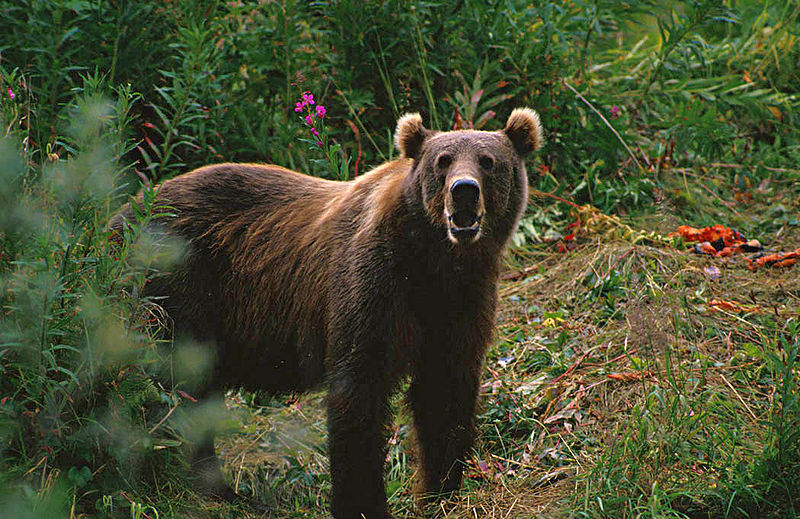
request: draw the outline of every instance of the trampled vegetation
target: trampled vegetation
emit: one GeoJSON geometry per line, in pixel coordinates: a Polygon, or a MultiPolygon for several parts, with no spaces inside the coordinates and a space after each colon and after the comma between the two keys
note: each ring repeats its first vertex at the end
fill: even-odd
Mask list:
{"type": "MultiPolygon", "coordinates": [[[[548,142],[528,166],[532,200],[509,255],[501,293],[497,340],[487,360],[477,443],[460,496],[450,512],[455,517],[799,517],[800,509],[800,268],[789,261],[755,269],[747,260],[759,255],[800,249],[800,3],[781,1],[518,1],[404,2],[336,1],[93,1],[17,0],[0,6],[0,517],[260,517],[256,510],[199,497],[186,484],[182,447],[203,419],[223,423],[230,431],[217,445],[232,486],[271,507],[270,517],[324,517],[329,491],[321,394],[273,398],[241,392],[198,407],[183,380],[202,375],[208,364],[198,347],[159,340],[165,323],[157,303],[138,296],[149,272],[169,264],[177,251],[149,239],[140,229],[154,217],[153,198],[158,181],[205,164],[224,161],[270,162],[328,178],[351,178],[396,155],[390,138],[397,116],[419,110],[429,128],[499,128],[514,106],[533,106],[541,115],[548,142]],[[672,235],[682,224],[700,228],[717,224],[734,229],[767,249],[718,254],[672,235]],[[146,196],[138,227],[112,240],[105,226],[115,210],[143,186],[146,196]],[[295,105],[307,91],[325,111],[295,105]]],[[[414,464],[403,401],[399,398],[387,474],[391,505],[397,517],[416,517],[412,495],[414,464]]]]}

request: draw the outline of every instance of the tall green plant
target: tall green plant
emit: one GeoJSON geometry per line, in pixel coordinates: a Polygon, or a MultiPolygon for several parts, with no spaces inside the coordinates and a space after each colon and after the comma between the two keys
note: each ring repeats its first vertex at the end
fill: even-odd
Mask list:
{"type": "Polygon", "coordinates": [[[674,7],[669,9],[667,17],[657,17],[657,24],[661,41],[652,69],[648,73],[640,101],[640,105],[646,101],[653,85],[662,80],[662,73],[663,69],[674,70],[682,65],[684,69],[690,65],[689,58],[693,57],[704,65],[704,50],[707,45],[700,35],[700,30],[713,24],[724,23],[737,23],[738,19],[734,11],[713,0],[692,0],[685,5],[685,12],[680,12],[674,7]]]}
{"type": "Polygon", "coordinates": [[[227,107],[218,101],[222,78],[213,74],[220,56],[213,42],[213,31],[204,23],[194,23],[178,29],[178,42],[173,45],[177,52],[178,65],[175,69],[161,71],[167,85],[155,88],[160,99],[149,104],[156,117],[157,124],[145,125],[157,135],[155,142],[147,135],[139,148],[151,177],[155,179],[163,178],[184,170],[186,163],[184,157],[193,152],[198,153],[207,160],[213,149],[209,147],[206,141],[209,135],[215,133],[214,127],[207,124],[207,120],[215,121],[217,113],[227,107]]]}
{"type": "MultiPolygon", "coordinates": [[[[0,256],[12,255],[13,261],[2,264],[0,275],[3,319],[0,323],[0,443],[2,450],[0,480],[15,475],[18,487],[28,488],[46,481],[46,489],[71,489],[79,501],[90,500],[97,490],[134,482],[132,477],[148,464],[164,463],[169,456],[158,456],[154,446],[177,447],[174,433],[152,427],[142,413],[148,405],[156,421],[168,412],[166,404],[178,404],[171,395],[159,390],[152,376],[159,369],[161,353],[156,349],[137,294],[155,260],[164,255],[165,248],[150,249],[132,240],[132,235],[111,236],[105,225],[120,202],[127,166],[121,160],[134,147],[130,137],[131,111],[140,96],[124,86],[111,90],[100,75],[87,75],[68,108],[69,132],[58,141],[67,156],[51,156],[40,164],[20,159],[20,134],[14,131],[0,140],[0,171],[10,181],[2,183],[6,212],[14,217],[0,219],[0,256]]],[[[19,496],[0,499],[0,516],[26,506],[19,496]]],[[[144,196],[142,218],[133,229],[142,229],[151,217],[154,196],[144,196]]]]}

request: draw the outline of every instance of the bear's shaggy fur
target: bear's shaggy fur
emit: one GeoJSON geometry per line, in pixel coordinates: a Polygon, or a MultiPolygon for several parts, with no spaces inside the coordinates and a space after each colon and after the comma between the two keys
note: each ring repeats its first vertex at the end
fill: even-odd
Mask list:
{"type": "MultiPolygon", "coordinates": [[[[538,115],[530,109],[516,109],[503,130],[438,132],[425,129],[418,113],[401,117],[394,138],[403,158],[383,164],[352,182],[335,182],[314,178],[273,165],[225,164],[204,167],[164,182],[158,196],[177,216],[158,220],[163,232],[185,239],[188,248],[181,265],[151,281],[146,292],[159,300],[174,323],[175,335],[215,344],[215,364],[204,394],[235,386],[274,393],[305,390],[326,382],[333,513],[335,518],[388,518],[383,477],[389,398],[401,377],[410,376],[409,404],[413,414],[419,453],[421,491],[429,498],[452,492],[460,486],[464,461],[473,442],[473,420],[483,358],[493,334],[498,276],[502,252],[526,207],[527,183],[523,156],[541,146],[542,136],[538,115]]],[[[219,479],[211,437],[197,448],[215,466],[209,470],[219,479]]],[[[133,214],[129,205],[109,225],[118,230],[133,214]]]]}

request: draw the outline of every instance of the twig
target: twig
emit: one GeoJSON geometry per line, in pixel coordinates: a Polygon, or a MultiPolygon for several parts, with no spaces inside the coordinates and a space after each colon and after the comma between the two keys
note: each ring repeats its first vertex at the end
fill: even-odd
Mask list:
{"type": "Polygon", "coordinates": [[[24,474],[26,476],[28,475],[39,467],[47,458],[46,454],[35,465],[24,474]]]}
{"type": "MultiPolygon", "coordinates": [[[[715,163],[711,163],[710,166],[725,169],[741,169],[750,168],[754,166],[743,165],[741,164],[715,163]]],[[[761,165],[764,169],[774,172],[789,173],[800,173],[800,170],[796,169],[780,168],[769,167],[761,165]]]]}
{"type": "Polygon", "coordinates": [[[507,510],[507,514],[505,516],[506,518],[511,517],[511,514],[519,499],[518,497],[515,497],[514,501],[511,505],[507,510]]]}
{"type": "MultiPolygon", "coordinates": [[[[617,356],[603,363],[602,365],[605,365],[610,364],[617,361],[634,354],[638,352],[638,348],[633,348],[633,349],[617,356]]],[[[627,343],[627,339],[626,337],[626,341],[627,343]]]]}
{"type": "Polygon", "coordinates": [[[356,139],[357,145],[358,154],[355,162],[353,179],[357,177],[359,172],[359,166],[362,156],[362,147],[361,142],[360,133],[357,127],[351,120],[347,119],[346,122],[353,132],[356,139]]]}
{"type": "Polygon", "coordinates": [[[648,168],[652,168],[652,165],[648,157],[645,153],[640,146],[637,146],[637,149],[641,154],[644,160],[648,167],[648,168]]]}
{"type": "Polygon", "coordinates": [[[614,127],[610,123],[603,114],[599,111],[581,94],[564,79],[563,84],[569,89],[582,101],[597,115],[598,115],[601,119],[614,134],[622,144],[632,159],[640,170],[644,169],[641,164],[632,151],[614,127]]]}
{"type": "Polygon", "coordinates": [[[721,372],[720,376],[725,383],[734,393],[753,419],[754,421],[758,421],[757,417],[735,388],[731,384],[721,372]]]}
{"type": "MultiPolygon", "coordinates": [[[[711,163],[707,165],[708,168],[731,169],[748,169],[760,167],[768,171],[782,173],[791,173],[796,174],[800,173],[800,169],[780,168],[765,166],[761,164],[756,165],[752,165],[729,163],[711,163]]],[[[692,168],[672,168],[672,171],[681,172],[686,172],[695,176],[700,176],[691,172],[692,168]]]]}
{"type": "Polygon", "coordinates": [[[530,273],[538,270],[538,264],[533,266],[528,266],[521,270],[508,272],[507,272],[500,276],[502,281],[515,281],[526,277],[530,273]]]}
{"type": "MultiPolygon", "coordinates": [[[[128,504],[134,505],[137,503],[130,497],[128,495],[125,491],[120,491],[120,495],[130,503],[128,504]]],[[[141,511],[141,515],[146,519],[152,519],[148,514],[143,511],[141,511]]]]}
{"type": "Polygon", "coordinates": [[[597,281],[600,281],[604,279],[609,276],[619,262],[635,249],[631,248],[630,248],[617,258],[611,266],[606,274],[601,278],[597,281]]]}
{"type": "Polygon", "coordinates": [[[569,205],[580,210],[581,206],[571,201],[558,196],[554,194],[534,189],[529,189],[529,197],[533,196],[542,197],[548,197],[569,205]]]}
{"type": "Polygon", "coordinates": [[[165,422],[178,406],[180,404],[175,404],[162,419],[151,428],[148,432],[149,434],[153,434],[158,427],[159,427],[165,422]]]}
{"type": "Polygon", "coordinates": [[[586,358],[594,350],[590,349],[590,350],[586,352],[578,359],[563,373],[554,379],[549,383],[556,384],[567,375],[574,371],[586,358]]]}

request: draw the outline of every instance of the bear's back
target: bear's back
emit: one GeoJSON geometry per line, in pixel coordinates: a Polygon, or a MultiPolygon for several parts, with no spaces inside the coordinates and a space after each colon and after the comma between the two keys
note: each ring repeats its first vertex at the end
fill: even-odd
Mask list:
{"type": "MultiPolygon", "coordinates": [[[[274,391],[315,385],[323,376],[326,353],[327,310],[331,280],[340,278],[342,266],[351,262],[355,240],[370,241],[358,231],[375,226],[374,216],[384,210],[382,198],[394,199],[408,164],[388,163],[351,182],[334,182],[304,175],[281,167],[250,164],[221,164],[204,167],[163,182],[157,194],[157,211],[173,215],[156,219],[153,227],[183,240],[186,247],[184,258],[176,268],[153,279],[144,292],[158,300],[176,324],[175,336],[188,335],[197,340],[218,343],[218,376],[230,384],[274,391]],[[387,191],[393,191],[395,196],[385,197],[387,191]]],[[[121,226],[121,219],[132,219],[132,207],[124,208],[110,224],[111,228],[121,226]]]]}
{"type": "Polygon", "coordinates": [[[254,212],[260,216],[304,200],[314,200],[318,203],[335,196],[346,188],[346,184],[329,181],[298,173],[281,167],[255,164],[233,164],[225,163],[200,168],[164,182],[158,196],[159,200],[173,208],[177,214],[176,224],[179,228],[185,220],[215,223],[239,215],[254,212]]]}

